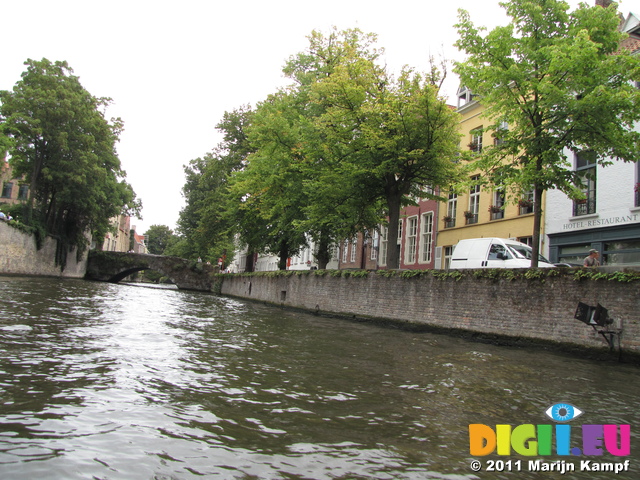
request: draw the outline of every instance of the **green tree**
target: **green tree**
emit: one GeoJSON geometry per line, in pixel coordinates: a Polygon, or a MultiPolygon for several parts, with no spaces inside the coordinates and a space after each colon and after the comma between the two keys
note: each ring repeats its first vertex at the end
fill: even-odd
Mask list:
{"type": "MultiPolygon", "coordinates": [[[[458,130],[458,117],[439,94],[441,75],[435,67],[427,74],[419,74],[405,66],[397,80],[375,61],[377,57],[361,55],[352,50],[330,75],[317,81],[313,88],[315,101],[323,105],[325,111],[318,118],[328,156],[337,159],[316,183],[318,195],[330,198],[338,192],[349,192],[346,202],[355,201],[355,207],[367,204],[383,207],[388,219],[388,238],[396,238],[401,207],[411,202],[411,197],[437,198],[434,194],[437,188],[450,185],[457,178],[458,130]]],[[[388,248],[386,261],[389,268],[397,268],[399,264],[398,249],[388,248]]]]}
{"type": "Polygon", "coordinates": [[[308,242],[304,230],[299,227],[304,217],[304,210],[307,200],[299,166],[300,154],[299,147],[297,97],[283,91],[272,95],[266,100],[258,105],[248,129],[248,138],[254,150],[248,157],[244,168],[234,174],[231,191],[231,197],[235,210],[233,215],[236,220],[236,228],[242,242],[262,252],[279,255],[279,268],[284,271],[288,258],[296,253],[308,242]]]}
{"type": "Polygon", "coordinates": [[[325,268],[331,258],[330,247],[336,242],[372,228],[376,228],[384,216],[382,205],[369,195],[363,193],[363,185],[352,176],[344,176],[343,160],[350,152],[342,143],[330,143],[321,117],[326,114],[330,103],[316,92],[317,84],[330,78],[339,66],[360,59],[374,63],[383,51],[375,47],[376,35],[366,34],[357,29],[339,30],[333,28],[327,35],[314,30],[308,38],[309,44],[307,49],[290,58],[283,70],[284,74],[294,82],[288,92],[293,101],[295,116],[290,116],[290,126],[288,130],[287,141],[291,159],[297,169],[298,184],[304,191],[303,215],[297,220],[297,227],[315,241],[316,248],[315,255],[320,270],[325,268]]]}
{"type": "Polygon", "coordinates": [[[454,67],[462,84],[471,89],[486,107],[486,115],[495,122],[489,128],[501,141],[494,146],[484,149],[478,165],[487,172],[487,178],[494,183],[515,187],[516,192],[534,190],[533,267],[538,265],[543,192],[551,188],[559,189],[573,198],[579,198],[580,180],[570,167],[566,152],[589,151],[596,155],[600,164],[605,165],[613,158],[637,162],[640,149],[640,133],[633,131],[633,126],[640,118],[640,94],[631,82],[640,78],[640,59],[619,48],[625,34],[617,30],[620,20],[615,3],[606,8],[582,6],[569,14],[567,2],[556,0],[512,0],[501,4],[511,19],[510,23],[485,34],[473,24],[467,12],[461,10],[457,27],[459,33],[458,48],[467,54],[467,59],[454,67]]]}
{"type": "Polygon", "coordinates": [[[167,225],[152,225],[144,234],[146,238],[146,245],[150,254],[163,255],[168,246],[175,242],[174,238],[177,237],[167,225]]]}
{"type": "Polygon", "coordinates": [[[27,60],[27,69],[12,91],[0,91],[2,131],[11,138],[11,162],[16,176],[24,175],[30,186],[30,208],[27,221],[43,224],[47,232],[58,239],[58,262],[64,266],[69,247],[78,247],[78,253],[88,244],[87,234],[92,234],[97,238],[103,237],[110,227],[109,219],[121,213],[139,215],[141,206],[130,185],[124,181],[125,173],[122,169],[114,147],[123,126],[120,119],[105,120],[103,111],[110,99],[93,97],[85,90],[66,62],[51,62],[44,58],[40,61],[27,60]]]}
{"type": "Polygon", "coordinates": [[[181,244],[181,252],[188,252],[188,257],[193,258],[200,257],[215,262],[225,254],[229,259],[234,247],[233,237],[234,233],[233,226],[234,222],[229,212],[235,209],[228,205],[228,188],[229,178],[232,173],[243,168],[244,162],[251,149],[245,130],[253,114],[252,109],[248,106],[243,106],[233,111],[226,112],[216,127],[222,134],[223,138],[216,148],[202,157],[193,160],[184,168],[186,179],[182,192],[186,202],[178,221],[178,229],[185,239],[181,244]]]}

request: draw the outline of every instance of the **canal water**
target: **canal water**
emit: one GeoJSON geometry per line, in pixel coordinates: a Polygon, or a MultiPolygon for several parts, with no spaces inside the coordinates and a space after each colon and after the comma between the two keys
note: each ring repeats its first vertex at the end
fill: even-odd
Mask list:
{"type": "Polygon", "coordinates": [[[639,370],[636,366],[597,362],[556,353],[475,343],[448,336],[411,332],[307,314],[202,293],[72,280],[13,277],[0,277],[0,479],[447,479],[522,478],[640,479],[639,370]],[[555,424],[544,412],[557,402],[567,402],[585,412],[573,422],[572,446],[581,444],[581,424],[631,424],[631,455],[524,457],[520,455],[472,457],[469,451],[469,424],[555,424]],[[562,460],[580,469],[580,460],[607,463],[629,461],[629,469],[620,473],[580,471],[565,474],[532,472],[528,462],[532,458],[548,463],[562,460]],[[472,461],[481,460],[482,471],[474,472],[472,461]]]}

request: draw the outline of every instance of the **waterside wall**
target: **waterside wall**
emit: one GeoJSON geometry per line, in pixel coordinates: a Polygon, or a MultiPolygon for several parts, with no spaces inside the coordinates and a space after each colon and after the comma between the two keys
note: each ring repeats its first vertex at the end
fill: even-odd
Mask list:
{"type": "Polygon", "coordinates": [[[7,225],[4,221],[0,221],[0,274],[11,274],[79,278],[83,278],[86,272],[87,258],[86,253],[80,261],[77,261],[75,250],[67,254],[67,261],[64,270],[55,264],[55,258],[57,243],[53,238],[47,237],[41,249],[37,248],[34,236],[27,234],[7,225]]]}
{"type": "Polygon", "coordinates": [[[322,275],[262,276],[223,276],[218,286],[221,294],[320,313],[367,319],[381,319],[416,327],[447,330],[515,344],[541,343],[565,349],[609,350],[606,341],[591,327],[573,318],[579,301],[594,306],[600,303],[614,320],[611,328],[623,330],[619,337],[621,349],[637,359],[640,354],[640,281],[626,282],[588,279],[576,280],[575,272],[540,278],[483,278],[469,272],[461,277],[425,275],[408,278],[371,273],[363,277],[335,277],[328,274],[322,275]]]}

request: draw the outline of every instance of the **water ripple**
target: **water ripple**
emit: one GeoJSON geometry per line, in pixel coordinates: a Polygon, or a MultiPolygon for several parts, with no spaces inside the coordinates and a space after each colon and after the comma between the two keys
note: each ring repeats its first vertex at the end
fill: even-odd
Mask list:
{"type": "MultiPolygon", "coordinates": [[[[0,317],[0,477],[7,478],[71,479],[309,479],[433,479],[466,480],[478,478],[469,468],[467,429],[469,423],[540,423],[542,412],[558,398],[580,406],[588,422],[635,423],[640,397],[636,367],[600,364],[543,352],[475,344],[444,336],[411,333],[313,316],[199,293],[78,281],[0,277],[0,317]]],[[[639,476],[636,471],[615,477],[627,480],[639,476]]],[[[639,464],[636,448],[631,461],[639,464]]]]}

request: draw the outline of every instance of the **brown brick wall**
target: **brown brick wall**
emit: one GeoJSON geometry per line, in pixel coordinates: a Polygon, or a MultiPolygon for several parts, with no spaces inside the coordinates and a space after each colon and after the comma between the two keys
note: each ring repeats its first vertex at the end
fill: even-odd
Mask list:
{"type": "Polygon", "coordinates": [[[576,281],[572,275],[545,278],[541,280],[496,280],[468,275],[460,279],[425,276],[411,278],[387,277],[370,272],[367,278],[322,276],[310,274],[285,277],[255,276],[224,277],[221,293],[280,305],[331,314],[382,319],[448,329],[508,337],[512,340],[544,341],[590,348],[600,348],[606,345],[602,338],[589,327],[573,318],[578,301],[595,306],[598,302],[609,310],[609,316],[615,320],[613,327],[623,326],[622,350],[640,354],[640,282],[623,283],[615,281],[597,280],[576,281]]]}

